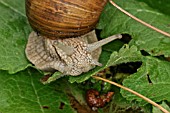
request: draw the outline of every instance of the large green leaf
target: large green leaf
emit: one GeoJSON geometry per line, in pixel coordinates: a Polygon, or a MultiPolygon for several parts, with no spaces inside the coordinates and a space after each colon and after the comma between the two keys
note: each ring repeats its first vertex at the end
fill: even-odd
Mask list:
{"type": "MultiPolygon", "coordinates": [[[[152,109],[153,113],[162,113],[162,111],[156,107],[154,105],[153,107],[153,111],[152,109]]],[[[170,107],[164,102],[160,105],[163,107],[167,110],[170,111],[170,107]]]]}
{"type": "Polygon", "coordinates": [[[0,69],[9,71],[9,73],[14,73],[23,70],[30,65],[25,56],[25,52],[24,51],[27,40],[28,35],[30,31],[30,28],[28,24],[23,10],[24,8],[24,0],[19,0],[15,1],[11,0],[5,0],[7,1],[0,0],[0,41],[0,69]]]}
{"type": "MultiPolygon", "coordinates": [[[[170,101],[170,63],[166,61],[162,61],[156,58],[150,57],[145,57],[143,60],[143,64],[139,70],[138,71],[138,72],[130,76],[126,79],[124,80],[123,85],[138,92],[138,93],[142,94],[147,97],[156,102],[159,102],[163,100],[167,100],[170,101]]],[[[126,91],[122,90],[121,92],[125,98],[132,101],[133,100],[139,101],[141,105],[143,105],[147,104],[147,102],[136,96],[126,91]]]]}
{"type": "Polygon", "coordinates": [[[70,102],[67,96],[63,91],[64,91],[62,86],[65,86],[66,84],[62,82],[58,81],[53,84],[47,85],[43,85],[39,80],[42,76],[41,74],[36,71],[32,70],[28,70],[21,72],[14,75],[10,75],[5,71],[0,71],[0,112],[5,113],[74,113],[74,110],[70,107],[70,102]],[[61,110],[60,106],[61,102],[65,104],[61,110]]]}
{"type": "MultiPolygon", "coordinates": [[[[147,27],[132,19],[120,11],[110,4],[107,4],[107,5],[101,16],[100,21],[97,28],[102,30],[102,32],[101,36],[104,37],[110,36],[110,35],[118,33],[126,33],[131,35],[133,39],[130,43],[130,45],[136,45],[140,50],[144,50],[151,54],[152,55],[161,55],[170,56],[170,38],[163,35],[147,27]]],[[[154,6],[158,6],[160,2],[162,5],[159,7],[165,7],[162,9],[169,9],[170,6],[165,4],[170,4],[170,1],[166,0],[167,1],[158,0],[155,2],[154,0],[150,1],[152,3],[152,6],[147,4],[149,1],[147,0],[114,0],[114,2],[124,9],[129,12],[135,16],[152,25],[164,31],[169,32],[170,30],[169,24],[170,16],[163,12],[159,10],[159,8],[154,6]],[[146,1],[146,3],[145,2],[141,1],[146,1]]]]}

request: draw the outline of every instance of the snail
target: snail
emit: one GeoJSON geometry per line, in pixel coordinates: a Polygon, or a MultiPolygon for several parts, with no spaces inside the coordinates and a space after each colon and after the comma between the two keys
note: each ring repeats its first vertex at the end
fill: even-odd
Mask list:
{"type": "Polygon", "coordinates": [[[123,38],[120,34],[109,37],[102,40],[98,41],[94,30],[97,22],[101,13],[103,8],[107,2],[107,0],[26,0],[25,5],[26,3],[26,14],[29,22],[34,31],[31,32],[29,36],[25,51],[27,57],[29,61],[33,63],[38,69],[49,72],[53,72],[57,70],[66,75],[70,75],[75,76],[79,75],[84,72],[86,72],[90,70],[96,66],[101,66],[102,64],[98,62],[101,52],[101,46],[113,40],[123,38]]]}

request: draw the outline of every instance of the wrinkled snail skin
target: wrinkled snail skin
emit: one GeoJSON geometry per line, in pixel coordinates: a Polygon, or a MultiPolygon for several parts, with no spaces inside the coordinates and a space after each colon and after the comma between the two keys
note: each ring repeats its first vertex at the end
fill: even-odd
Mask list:
{"type": "Polygon", "coordinates": [[[34,31],[30,33],[26,47],[25,53],[29,61],[35,65],[39,69],[44,71],[53,72],[57,70],[65,75],[69,75],[76,76],[88,71],[96,66],[101,66],[102,64],[98,62],[101,52],[101,46],[116,39],[119,39],[123,36],[119,35],[115,35],[102,40],[98,41],[94,30],[96,24],[102,11],[104,6],[107,2],[107,0],[26,0],[26,13],[29,22],[34,31]]]}
{"type": "Polygon", "coordinates": [[[93,52],[87,51],[88,43],[93,43],[91,42],[97,41],[97,38],[94,31],[91,32],[78,38],[69,38],[54,40],[49,39],[42,36],[38,36],[35,32],[32,32],[29,37],[26,49],[26,55],[29,60],[38,68],[44,71],[50,71],[57,70],[67,75],[78,75],[82,73],[82,72],[86,72],[96,65],[100,65],[101,64],[97,62],[99,58],[101,52],[101,48],[98,48],[94,51],[93,52]],[[89,37],[90,39],[90,40],[88,39],[89,37]]]}
{"type": "Polygon", "coordinates": [[[101,53],[101,46],[102,46],[113,40],[122,38],[122,35],[118,34],[119,35],[114,35],[112,36],[99,41],[97,41],[97,38],[94,31],[79,37],[73,38],[69,38],[53,40],[37,35],[37,33],[36,32],[32,32],[29,37],[25,52],[28,59],[30,61],[38,68],[44,71],[53,71],[57,70],[61,72],[65,75],[70,75],[75,76],[79,75],[84,72],[86,72],[93,68],[97,65],[97,66],[101,66],[102,64],[98,62],[99,57],[101,53]]]}
{"type": "Polygon", "coordinates": [[[28,18],[30,24],[34,30],[47,37],[53,39],[57,38],[74,37],[82,35],[94,29],[105,4],[107,3],[107,0],[26,0],[26,14],[28,18]]]}

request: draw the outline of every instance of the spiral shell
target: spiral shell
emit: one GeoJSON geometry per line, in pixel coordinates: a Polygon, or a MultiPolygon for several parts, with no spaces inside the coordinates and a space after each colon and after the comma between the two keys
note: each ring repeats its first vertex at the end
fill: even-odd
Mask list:
{"type": "Polygon", "coordinates": [[[85,34],[95,28],[95,26],[103,9],[103,8],[107,2],[107,0],[26,0],[26,14],[28,18],[30,24],[34,30],[43,35],[50,38],[54,39],[57,37],[62,37],[60,38],[67,37],[74,37],[85,34]]]}

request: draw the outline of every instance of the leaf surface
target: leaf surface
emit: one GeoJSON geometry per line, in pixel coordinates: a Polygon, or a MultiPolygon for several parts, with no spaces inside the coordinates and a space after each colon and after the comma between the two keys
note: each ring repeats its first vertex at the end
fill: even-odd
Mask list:
{"type": "MultiPolygon", "coordinates": [[[[133,39],[131,40],[130,45],[136,45],[140,50],[144,50],[150,54],[153,55],[161,55],[170,56],[170,38],[163,35],[147,27],[132,19],[120,11],[112,5],[108,3],[104,10],[102,14],[97,28],[102,30],[101,36],[104,37],[119,33],[124,33],[129,34],[131,35],[133,39]]],[[[166,32],[170,32],[169,19],[170,21],[170,16],[165,13],[161,11],[160,11],[158,7],[152,7],[151,6],[147,4],[149,1],[147,2],[143,2],[147,0],[138,1],[140,0],[114,0],[114,2],[127,11],[138,18],[162,30],[166,32]]],[[[153,0],[151,1],[152,5],[152,6],[156,6],[160,4],[159,3],[164,4],[170,4],[170,1],[167,1],[167,0],[162,3],[162,1],[160,0],[155,1],[153,4],[153,0]]],[[[165,5],[165,9],[169,9],[169,5],[165,5]]]]}
{"type": "MultiPolygon", "coordinates": [[[[130,76],[126,79],[123,81],[123,85],[147,97],[156,102],[159,102],[163,100],[167,100],[170,101],[170,63],[166,61],[162,61],[156,58],[150,57],[146,57],[143,59],[143,63],[141,67],[138,71],[138,72],[130,76]]],[[[133,101],[131,100],[135,100],[137,101],[142,105],[148,104],[147,103],[147,102],[140,98],[124,90],[121,90],[122,95],[128,100],[133,101]]]]}
{"type": "Polygon", "coordinates": [[[30,64],[27,60],[25,56],[25,47],[27,40],[28,35],[31,29],[30,28],[27,22],[26,17],[23,10],[24,8],[24,0],[16,0],[18,1],[8,0],[6,1],[0,0],[0,12],[1,10],[0,19],[0,61],[0,69],[9,71],[9,73],[15,73],[19,71],[23,70],[27,67],[31,65],[30,64]]]}
{"type": "Polygon", "coordinates": [[[5,113],[74,113],[74,110],[71,108],[69,99],[67,95],[62,91],[63,89],[62,85],[63,83],[58,81],[54,84],[47,85],[43,85],[39,80],[42,76],[41,74],[34,70],[27,70],[18,73],[14,75],[10,75],[5,71],[0,71],[0,98],[0,112],[5,113]],[[65,104],[62,109],[60,109],[61,103],[65,104]]]}
{"type": "MultiPolygon", "coordinates": [[[[161,105],[162,107],[169,111],[170,111],[170,107],[163,101],[161,105]]],[[[153,111],[152,109],[153,113],[163,113],[161,110],[154,106],[153,107],[153,111]]]]}

